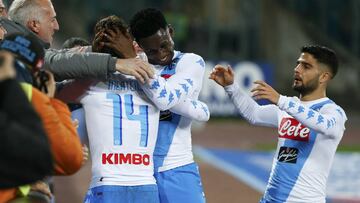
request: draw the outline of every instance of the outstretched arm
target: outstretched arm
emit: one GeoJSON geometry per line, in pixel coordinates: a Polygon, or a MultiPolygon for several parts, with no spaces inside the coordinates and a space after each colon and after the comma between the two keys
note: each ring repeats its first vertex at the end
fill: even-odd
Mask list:
{"type": "Polygon", "coordinates": [[[45,67],[53,73],[57,81],[68,79],[90,78],[95,79],[106,80],[109,74],[117,71],[123,74],[133,76],[142,83],[144,83],[149,80],[149,78],[153,77],[154,71],[151,65],[139,59],[134,58],[124,59],[118,59],[107,54],[89,52],[91,51],[90,47],[81,47],[79,48],[58,50],[50,49],[47,50],[45,56],[45,67]]]}
{"type": "Polygon", "coordinates": [[[219,65],[217,65],[211,73],[209,78],[213,80],[220,85],[223,86],[228,95],[238,111],[246,120],[252,124],[266,126],[277,127],[278,121],[277,113],[279,109],[274,105],[267,105],[261,106],[255,102],[252,98],[245,93],[240,90],[238,84],[234,83],[234,72],[230,66],[226,67],[219,65]]]}
{"type": "Polygon", "coordinates": [[[112,57],[108,54],[92,53],[93,52],[80,53],[71,49],[56,50],[54,49],[47,49],[45,56],[45,67],[53,73],[57,81],[61,81],[66,79],[83,78],[89,78],[106,79],[109,72],[110,73],[115,72],[116,58],[112,57]]]}

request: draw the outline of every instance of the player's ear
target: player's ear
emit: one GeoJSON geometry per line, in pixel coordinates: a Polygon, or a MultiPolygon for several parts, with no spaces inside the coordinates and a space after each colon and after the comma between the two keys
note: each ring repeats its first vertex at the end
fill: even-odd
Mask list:
{"type": "Polygon", "coordinates": [[[332,74],[328,71],[323,72],[320,76],[319,81],[322,83],[327,82],[332,79],[332,74]]]}
{"type": "Polygon", "coordinates": [[[170,25],[172,24],[169,24],[167,25],[170,36],[173,38],[175,33],[174,32],[174,28],[170,25]]]}

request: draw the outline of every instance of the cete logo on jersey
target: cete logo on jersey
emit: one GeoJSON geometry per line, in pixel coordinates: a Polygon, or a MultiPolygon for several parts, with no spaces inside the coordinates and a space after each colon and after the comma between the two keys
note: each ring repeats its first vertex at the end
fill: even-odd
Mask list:
{"type": "Polygon", "coordinates": [[[280,147],[279,151],[278,158],[277,158],[279,162],[292,163],[296,163],[297,161],[298,154],[298,150],[297,148],[285,147],[280,147]]]}
{"type": "Polygon", "coordinates": [[[121,153],[102,153],[102,163],[103,165],[110,164],[120,164],[118,165],[125,164],[143,165],[148,166],[150,163],[150,155],[146,154],[133,154],[129,153],[125,154],[121,153]]]}
{"type": "Polygon", "coordinates": [[[307,142],[309,141],[310,133],[310,129],[306,127],[300,123],[296,119],[292,118],[283,118],[280,124],[278,132],[280,138],[283,138],[295,140],[307,142]]]}

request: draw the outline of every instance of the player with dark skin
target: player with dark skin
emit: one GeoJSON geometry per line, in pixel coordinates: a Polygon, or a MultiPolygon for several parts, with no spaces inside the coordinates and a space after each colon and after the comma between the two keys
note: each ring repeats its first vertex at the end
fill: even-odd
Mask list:
{"type": "MultiPolygon", "coordinates": [[[[200,174],[196,163],[193,158],[191,142],[191,124],[192,120],[187,120],[181,115],[168,111],[163,111],[160,116],[159,133],[155,150],[154,157],[155,168],[157,172],[155,174],[159,189],[160,201],[165,203],[169,202],[173,203],[178,202],[206,202],[202,187],[200,174]],[[183,125],[178,123],[187,123],[183,125]]],[[[197,99],[201,90],[205,67],[205,63],[202,57],[194,53],[185,53],[174,49],[175,45],[173,40],[174,30],[167,22],[162,12],[156,9],[148,8],[139,11],[133,16],[130,22],[130,30],[134,38],[147,57],[150,64],[154,65],[162,77],[169,81],[175,81],[181,78],[191,81],[193,89],[186,94],[188,98],[197,99]]],[[[172,95],[171,91],[168,95],[172,95]]]]}
{"type": "Polygon", "coordinates": [[[174,34],[174,30],[173,29],[169,24],[165,29],[161,28],[154,34],[148,37],[144,38],[142,38],[137,41],[140,46],[148,57],[149,63],[156,65],[161,65],[163,66],[171,64],[174,53],[174,43],[172,38],[174,34]]]}

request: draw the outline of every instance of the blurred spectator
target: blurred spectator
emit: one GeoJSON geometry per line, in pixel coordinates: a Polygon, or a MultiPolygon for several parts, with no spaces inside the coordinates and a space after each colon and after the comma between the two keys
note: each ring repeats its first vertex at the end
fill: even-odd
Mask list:
{"type": "MultiPolygon", "coordinates": [[[[7,17],[7,12],[4,4],[2,0],[0,0],[0,17],[7,17]]],[[[6,34],[6,30],[3,28],[4,27],[0,25],[0,40],[2,40],[3,39],[5,34],[6,34]]]]}
{"type": "MultiPolygon", "coordinates": [[[[40,119],[31,106],[23,91],[18,83],[15,79],[15,70],[13,66],[14,61],[14,57],[8,52],[1,50],[0,53],[0,134],[1,141],[0,152],[0,189],[9,188],[30,183],[43,178],[51,173],[53,165],[49,144],[40,119]]],[[[0,203],[4,197],[0,194],[0,203]]]]}
{"type": "Polygon", "coordinates": [[[92,45],[88,41],[82,38],[78,37],[73,37],[68,39],[63,43],[62,48],[67,49],[68,49],[76,47],[87,46],[92,45]]]}
{"type": "MultiPolygon", "coordinates": [[[[68,103],[68,106],[70,110],[72,115],[72,119],[77,120],[78,122],[78,126],[77,131],[80,138],[82,145],[83,143],[84,159],[84,164],[87,159],[87,154],[88,148],[85,146],[89,144],[88,141],[87,132],[85,119],[85,115],[84,110],[81,104],[75,103],[68,103]]],[[[88,41],[82,38],[77,37],[73,37],[68,39],[63,43],[62,48],[67,49],[71,49],[71,48],[87,46],[92,45],[88,41]]],[[[62,82],[57,84],[58,92],[65,85],[73,81],[71,80],[66,80],[62,82]]]]}
{"type": "MultiPolygon", "coordinates": [[[[81,53],[67,52],[70,50],[58,50],[48,49],[45,58],[46,67],[52,71],[55,75],[57,80],[61,81],[65,79],[82,78],[91,78],[106,79],[109,73],[117,71],[121,73],[135,76],[138,79],[143,82],[153,75],[153,72],[148,64],[139,59],[134,58],[128,59],[118,59],[108,54],[90,53],[81,53]]],[[[26,27],[38,36],[43,42],[47,43],[47,49],[52,42],[54,32],[60,29],[56,18],[56,14],[53,6],[51,0],[14,0],[9,9],[9,16],[11,20],[26,27]]]]}
{"type": "Polygon", "coordinates": [[[52,4],[50,0],[16,0],[12,2],[10,7],[9,12],[10,19],[20,24],[25,25],[41,39],[45,42],[51,44],[53,40],[53,34],[59,29],[59,25],[56,18],[56,14],[52,4]]]}
{"type": "Polygon", "coordinates": [[[0,0],[0,17],[7,17],[7,11],[5,6],[2,0],[0,0]]]}

